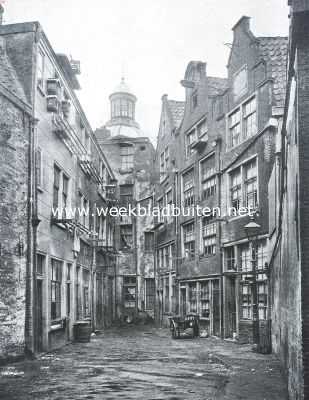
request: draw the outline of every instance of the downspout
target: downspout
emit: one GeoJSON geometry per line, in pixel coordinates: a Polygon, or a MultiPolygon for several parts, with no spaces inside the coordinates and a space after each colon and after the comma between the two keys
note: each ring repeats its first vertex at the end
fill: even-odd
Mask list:
{"type": "MultiPolygon", "coordinates": [[[[220,272],[220,288],[221,286],[220,295],[220,300],[221,304],[220,311],[221,316],[220,314],[221,325],[220,323],[221,338],[224,339],[224,330],[225,326],[224,317],[224,287],[223,282],[224,284],[223,270],[224,272],[223,263],[223,249],[221,245],[222,241],[222,229],[221,222],[219,222],[219,246],[220,250],[219,254],[220,272]]],[[[222,199],[221,192],[222,184],[221,161],[221,141],[217,141],[218,151],[218,158],[219,172],[217,176],[218,176],[218,202],[219,208],[221,211],[221,197],[222,199]]]]}
{"type": "Polygon", "coordinates": [[[27,184],[28,188],[27,197],[27,236],[26,273],[26,293],[25,332],[25,354],[31,356],[33,355],[37,348],[37,339],[35,334],[36,330],[36,299],[35,286],[36,278],[35,274],[36,266],[36,231],[36,227],[33,222],[33,215],[36,215],[36,208],[35,179],[35,167],[34,162],[35,158],[34,131],[36,122],[32,117],[28,117],[28,138],[29,142],[28,153],[28,175],[27,184]]]}

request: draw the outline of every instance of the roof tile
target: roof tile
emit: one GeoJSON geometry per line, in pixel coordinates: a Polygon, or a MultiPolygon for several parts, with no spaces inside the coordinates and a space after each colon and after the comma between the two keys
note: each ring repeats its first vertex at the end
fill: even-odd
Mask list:
{"type": "Polygon", "coordinates": [[[275,83],[273,89],[276,102],[278,106],[283,106],[284,102],[285,95],[286,79],[286,65],[287,59],[288,41],[288,37],[258,37],[260,51],[262,58],[267,62],[268,76],[274,79],[275,83]]]}

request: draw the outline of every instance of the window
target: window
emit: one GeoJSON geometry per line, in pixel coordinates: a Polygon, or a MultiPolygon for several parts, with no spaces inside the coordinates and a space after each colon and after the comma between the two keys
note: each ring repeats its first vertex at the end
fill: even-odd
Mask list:
{"type": "Polygon", "coordinates": [[[84,269],[83,272],[83,312],[84,318],[85,318],[90,316],[90,302],[89,291],[90,279],[90,275],[89,271],[84,269]]]}
{"type": "Polygon", "coordinates": [[[61,318],[61,291],[62,271],[62,262],[58,261],[59,260],[52,259],[51,262],[51,320],[57,320],[61,318]]]}
{"type": "Polygon", "coordinates": [[[155,301],[155,282],[154,278],[146,278],[145,280],[146,298],[146,305],[145,303],[146,310],[150,310],[154,309],[155,301]]]}
{"type": "Polygon", "coordinates": [[[191,156],[194,152],[194,148],[193,150],[192,145],[196,140],[196,129],[191,130],[186,136],[186,157],[187,157],[191,156]]]}
{"type": "Polygon", "coordinates": [[[206,117],[202,122],[197,125],[197,133],[199,138],[204,136],[208,131],[208,127],[207,120],[206,117]]]}
{"type": "Polygon", "coordinates": [[[164,151],[160,154],[160,179],[161,181],[164,180],[167,175],[167,173],[169,166],[169,147],[167,146],[164,151]]]}
{"type": "Polygon", "coordinates": [[[75,316],[76,320],[79,320],[80,316],[80,272],[81,268],[78,266],[76,267],[75,286],[75,316]]]}
{"type": "Polygon", "coordinates": [[[244,137],[245,139],[255,135],[257,133],[256,108],[256,99],[254,96],[254,98],[250,100],[243,105],[243,119],[244,133],[244,137]]]}
{"type": "Polygon", "coordinates": [[[245,244],[240,247],[240,271],[245,272],[251,272],[252,270],[252,250],[251,246],[248,245],[250,244],[245,244]]]}
{"type": "Polygon", "coordinates": [[[164,206],[164,200],[165,199],[161,198],[159,199],[158,200],[158,206],[159,212],[158,219],[158,223],[162,223],[164,222],[164,218],[162,214],[164,206]]]}
{"type": "Polygon", "coordinates": [[[57,165],[54,165],[54,173],[53,196],[53,208],[56,209],[60,209],[61,208],[65,213],[65,208],[68,207],[69,191],[69,177],[66,176],[57,165]]]}
{"type": "Polygon", "coordinates": [[[123,225],[120,227],[121,245],[122,248],[128,248],[128,249],[132,248],[133,244],[133,229],[132,224],[130,225],[123,225]]]}
{"type": "Polygon", "coordinates": [[[237,146],[241,141],[241,123],[240,108],[233,113],[229,116],[229,130],[230,146],[233,147],[237,146]]]}
{"type": "Polygon", "coordinates": [[[238,145],[249,138],[253,136],[257,133],[257,116],[256,118],[257,109],[256,96],[245,102],[228,116],[228,129],[229,137],[228,139],[229,147],[232,148],[238,145]]]}
{"type": "Polygon", "coordinates": [[[42,51],[40,50],[39,49],[37,56],[37,84],[43,91],[44,89],[44,83],[45,57],[42,51]]]}
{"type": "Polygon", "coordinates": [[[230,173],[230,183],[231,187],[230,191],[231,201],[231,206],[237,210],[241,207],[245,207],[253,209],[257,208],[258,204],[258,193],[257,189],[258,185],[257,178],[257,162],[256,157],[248,162],[237,168],[230,173]]]}
{"type": "Polygon", "coordinates": [[[189,284],[189,313],[197,313],[197,283],[195,282],[189,284]]]}
{"type": "Polygon", "coordinates": [[[45,267],[45,256],[40,254],[37,254],[37,258],[36,271],[37,275],[44,275],[45,267]]]}
{"type": "Polygon", "coordinates": [[[154,250],[154,233],[152,232],[145,232],[144,235],[144,241],[145,251],[149,252],[153,252],[154,250]]]}
{"type": "Polygon", "coordinates": [[[195,256],[195,226],[194,222],[193,222],[183,226],[183,240],[184,256],[189,259],[193,259],[195,256]]]}
{"type": "Polygon", "coordinates": [[[244,319],[252,319],[252,289],[251,285],[247,284],[242,284],[241,287],[241,298],[242,302],[241,307],[242,313],[241,317],[244,319]]]}
{"type": "Polygon", "coordinates": [[[227,271],[231,271],[231,270],[235,271],[236,269],[235,249],[234,247],[235,246],[231,246],[226,249],[225,260],[226,258],[226,267],[227,271]]]}
{"type": "Polygon", "coordinates": [[[244,167],[245,183],[244,181],[245,191],[245,206],[247,207],[256,208],[257,206],[257,171],[256,158],[245,165],[244,167]]]}
{"type": "Polygon", "coordinates": [[[67,176],[63,175],[62,184],[62,207],[64,208],[68,206],[68,192],[69,178],[67,176]]]}
{"type": "Polygon", "coordinates": [[[66,315],[69,316],[70,316],[71,312],[71,276],[72,266],[71,264],[67,264],[66,279],[66,315]]]}
{"type": "Polygon", "coordinates": [[[204,200],[212,196],[216,193],[216,178],[215,173],[216,175],[215,164],[215,157],[214,155],[210,157],[209,157],[201,162],[200,165],[200,171],[202,195],[202,200],[204,200]]]}
{"type": "MultiPolygon", "coordinates": [[[[268,287],[267,276],[265,273],[265,265],[267,258],[267,254],[266,250],[267,246],[266,240],[262,240],[257,245],[256,254],[253,253],[252,246],[248,244],[242,245],[240,248],[240,272],[252,272],[252,261],[256,262],[257,274],[257,287],[258,307],[259,319],[267,319],[268,297],[268,287]]],[[[246,282],[252,280],[252,274],[243,274],[242,277],[241,287],[242,299],[242,318],[247,319],[252,319],[253,315],[253,307],[252,284],[251,282],[246,282]]]]}
{"type": "Polygon", "coordinates": [[[268,286],[267,282],[258,282],[257,287],[258,303],[258,307],[259,319],[262,320],[266,320],[267,318],[268,298],[268,293],[267,295],[268,290],[268,286]]]}
{"type": "Polygon", "coordinates": [[[204,318],[209,318],[210,314],[210,286],[208,281],[203,281],[205,282],[200,282],[200,297],[201,313],[201,317],[204,318]]]}
{"type": "Polygon", "coordinates": [[[121,153],[120,151],[121,157],[121,169],[125,170],[129,170],[133,168],[133,162],[134,150],[132,145],[128,145],[124,146],[121,146],[121,153]]]}
{"type": "Polygon", "coordinates": [[[164,280],[165,283],[164,288],[164,312],[167,313],[170,311],[169,296],[170,296],[169,283],[169,277],[165,277],[164,280]]]}
{"type": "Polygon", "coordinates": [[[203,249],[203,255],[214,255],[216,252],[216,228],[217,226],[213,216],[209,216],[211,217],[204,217],[202,220],[202,227],[203,249]]]}
{"type": "Polygon", "coordinates": [[[58,206],[59,208],[59,195],[60,181],[60,177],[61,171],[55,164],[54,166],[54,176],[53,195],[53,207],[55,210],[58,206]]]}
{"type": "Polygon", "coordinates": [[[170,264],[170,255],[169,246],[166,246],[164,249],[164,256],[165,260],[164,265],[168,268],[170,264]]]}
{"type": "Polygon", "coordinates": [[[230,176],[231,186],[231,206],[237,210],[239,209],[241,205],[242,198],[241,189],[242,191],[241,180],[241,170],[242,169],[238,168],[232,172],[230,176]]]}
{"type": "Polygon", "coordinates": [[[173,244],[162,247],[158,251],[158,255],[159,269],[166,271],[171,270],[173,267],[174,247],[174,245],[173,244]]]}
{"type": "Polygon", "coordinates": [[[203,240],[203,245],[204,249],[203,254],[207,256],[211,255],[215,255],[216,251],[216,237],[214,236],[210,237],[204,237],[203,240]]]}
{"type": "Polygon", "coordinates": [[[124,100],[120,100],[120,115],[126,117],[130,116],[129,115],[129,105],[128,101],[124,100]]]}
{"type": "Polygon", "coordinates": [[[82,200],[82,222],[83,226],[89,228],[89,202],[83,195],[82,200]]]}
{"type": "Polygon", "coordinates": [[[172,189],[170,189],[170,190],[166,192],[166,207],[168,208],[167,223],[169,223],[173,222],[173,218],[171,214],[172,214],[173,195],[172,189]]]}
{"type": "Polygon", "coordinates": [[[136,302],[136,277],[134,276],[124,276],[123,281],[124,302],[124,306],[127,308],[135,308],[136,302]]]}
{"type": "Polygon", "coordinates": [[[39,147],[38,149],[37,147],[35,160],[36,162],[36,181],[37,187],[42,188],[43,186],[43,164],[42,151],[39,147]]]}
{"type": "Polygon", "coordinates": [[[183,203],[184,207],[190,207],[194,205],[195,198],[194,193],[194,170],[192,169],[184,174],[183,175],[183,203]]]}
{"type": "Polygon", "coordinates": [[[133,198],[133,185],[120,185],[120,201],[122,206],[124,207],[128,207],[130,203],[131,204],[132,204],[133,198]]]}

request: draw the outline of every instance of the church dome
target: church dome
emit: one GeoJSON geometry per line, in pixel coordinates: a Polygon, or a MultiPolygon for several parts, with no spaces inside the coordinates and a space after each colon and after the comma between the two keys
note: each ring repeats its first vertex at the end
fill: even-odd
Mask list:
{"type": "Polygon", "coordinates": [[[135,120],[135,104],[137,100],[136,96],[132,92],[126,82],[124,78],[122,78],[120,83],[116,87],[112,94],[109,96],[111,109],[111,119],[107,122],[106,126],[110,131],[112,136],[116,136],[121,135],[131,137],[138,137],[142,136],[139,125],[135,120]]]}
{"type": "Polygon", "coordinates": [[[130,88],[126,82],[124,77],[122,77],[121,81],[115,88],[112,94],[112,95],[118,93],[124,93],[133,95],[133,94],[130,88]]]}

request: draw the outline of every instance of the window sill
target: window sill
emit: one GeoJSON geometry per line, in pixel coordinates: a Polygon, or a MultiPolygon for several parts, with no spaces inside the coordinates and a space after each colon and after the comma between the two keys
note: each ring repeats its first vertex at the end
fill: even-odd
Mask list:
{"type": "Polygon", "coordinates": [[[45,192],[44,191],[44,190],[41,186],[37,186],[37,191],[41,193],[45,192]]]}
{"type": "Polygon", "coordinates": [[[61,320],[54,320],[56,321],[52,321],[51,324],[50,328],[50,332],[57,331],[63,329],[63,321],[61,320]]]}
{"type": "Polygon", "coordinates": [[[202,254],[203,255],[199,255],[200,260],[201,259],[205,259],[206,257],[206,259],[216,256],[216,254],[212,254],[208,255],[202,254]]]}

